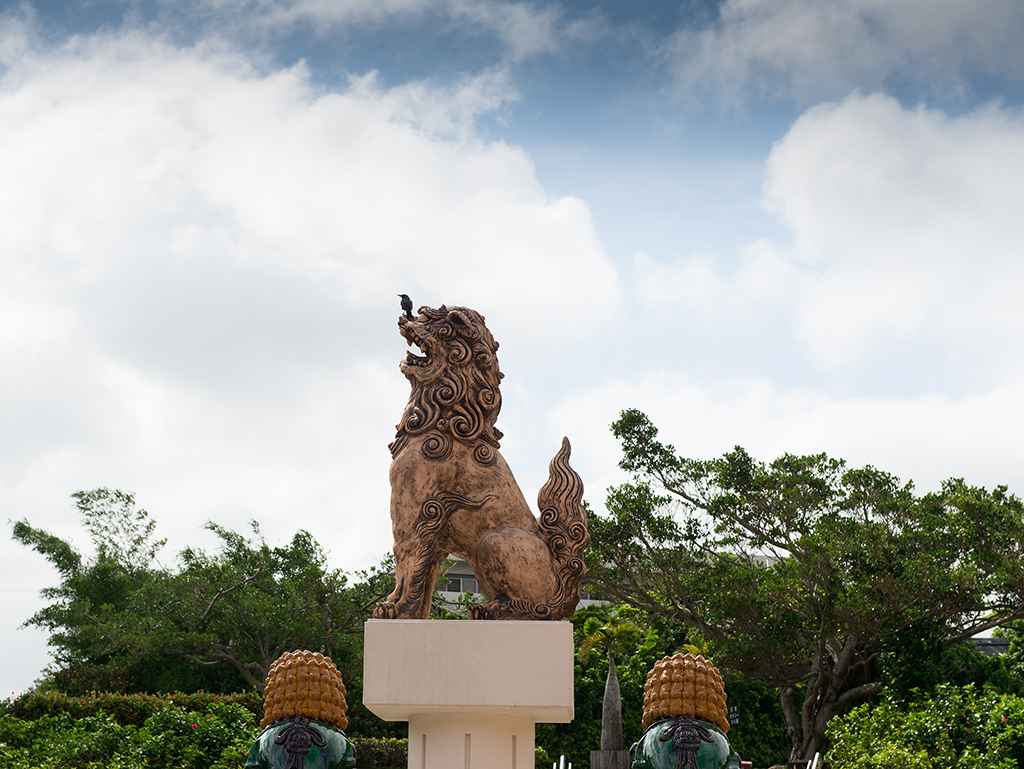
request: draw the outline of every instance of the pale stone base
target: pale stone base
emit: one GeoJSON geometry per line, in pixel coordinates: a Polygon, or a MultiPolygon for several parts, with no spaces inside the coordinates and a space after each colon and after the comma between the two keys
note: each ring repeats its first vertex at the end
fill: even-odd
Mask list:
{"type": "Polygon", "coordinates": [[[534,769],[535,722],[532,717],[512,713],[500,714],[459,713],[455,714],[423,714],[411,716],[409,720],[409,769],[462,769],[489,768],[534,769]]]}
{"type": "Polygon", "coordinates": [[[565,723],[573,719],[573,643],[571,622],[392,620],[369,620],[364,627],[364,706],[386,721],[409,721],[409,769],[531,769],[534,765],[534,723],[565,723]]]}

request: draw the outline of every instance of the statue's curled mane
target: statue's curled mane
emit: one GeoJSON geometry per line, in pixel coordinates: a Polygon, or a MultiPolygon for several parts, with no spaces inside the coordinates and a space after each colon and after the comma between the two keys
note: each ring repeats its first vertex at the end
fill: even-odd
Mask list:
{"type": "Polygon", "coordinates": [[[498,344],[484,324],[484,317],[469,308],[443,306],[436,309],[424,307],[419,310],[427,319],[422,339],[415,340],[427,355],[425,360],[411,356],[402,366],[412,385],[410,398],[397,428],[396,440],[389,445],[393,458],[405,447],[410,437],[426,435],[422,451],[430,458],[443,458],[450,453],[453,440],[469,444],[479,442],[474,454],[482,464],[489,464],[503,434],[494,426],[501,407],[500,382],[502,376],[496,355],[498,344]],[[428,369],[432,372],[426,376],[418,375],[428,369]]]}

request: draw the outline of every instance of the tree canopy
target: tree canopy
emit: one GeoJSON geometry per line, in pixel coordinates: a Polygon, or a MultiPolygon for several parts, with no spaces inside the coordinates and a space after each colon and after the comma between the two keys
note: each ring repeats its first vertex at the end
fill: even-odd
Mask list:
{"type": "Polygon", "coordinates": [[[155,523],[129,493],[101,489],[72,495],[94,544],[95,556],[88,560],[69,542],[21,521],[14,524],[13,537],[46,557],[60,571],[61,585],[43,591],[52,602],[26,622],[50,630],[50,644],[55,650],[57,669],[51,672],[57,683],[71,689],[83,687],[128,691],[195,689],[227,690],[250,686],[261,690],[270,665],[282,652],[305,647],[334,657],[347,680],[360,676],[361,628],[376,602],[390,591],[393,580],[387,564],[352,577],[328,566],[325,552],[307,531],[298,531],[286,546],[268,546],[255,522],[248,536],[211,522],[205,525],[220,541],[215,553],[188,547],[180,553],[176,567],[163,567],[156,559],[164,541],[154,539],[155,523]],[[236,684],[219,680],[232,671],[236,684]],[[153,679],[153,670],[165,672],[163,679],[153,679]],[[211,679],[205,670],[218,671],[211,679]]]}
{"type": "Polygon", "coordinates": [[[809,758],[824,746],[826,725],[832,718],[879,692],[880,661],[940,653],[943,647],[1024,615],[1024,506],[1002,486],[990,491],[953,478],[935,492],[917,496],[912,485],[873,467],[853,468],[824,454],[781,457],[765,465],[739,447],[711,461],[686,458],[657,440],[658,430],[643,412],[627,409],[611,427],[624,449],[620,466],[635,474],[633,481],[609,490],[606,516],[591,516],[590,581],[603,596],[685,623],[709,641],[717,665],[778,688],[794,758],[809,758]]]}

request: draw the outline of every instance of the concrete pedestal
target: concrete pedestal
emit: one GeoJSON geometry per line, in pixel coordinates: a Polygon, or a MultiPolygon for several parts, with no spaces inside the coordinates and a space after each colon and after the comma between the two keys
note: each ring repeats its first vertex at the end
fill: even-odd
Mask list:
{"type": "Polygon", "coordinates": [[[409,769],[532,769],[534,765],[534,723],[565,723],[573,719],[573,643],[571,622],[395,620],[369,620],[364,627],[364,662],[363,703],[369,710],[387,721],[409,721],[409,769]]]}

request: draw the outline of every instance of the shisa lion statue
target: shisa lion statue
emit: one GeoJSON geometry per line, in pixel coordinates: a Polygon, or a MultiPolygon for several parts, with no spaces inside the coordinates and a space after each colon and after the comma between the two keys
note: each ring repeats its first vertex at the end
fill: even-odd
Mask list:
{"type": "Polygon", "coordinates": [[[550,464],[549,479],[537,495],[541,518],[535,519],[498,447],[502,434],[495,426],[501,403],[497,344],[480,314],[466,307],[421,307],[416,318],[399,316],[399,330],[410,346],[416,344],[424,355],[409,353],[399,367],[413,387],[390,449],[393,459],[390,470],[392,518],[397,587],[372,613],[378,619],[428,619],[432,596],[443,560],[453,554],[470,563],[487,602],[469,608],[470,619],[559,620],[571,616],[580,598],[580,584],[586,572],[582,557],[589,541],[581,478],[569,466],[570,447],[567,438],[550,464]]]}
{"type": "Polygon", "coordinates": [[[245,765],[247,769],[349,769],[355,766],[354,750],[343,731],[347,727],[345,689],[340,673],[330,658],[310,651],[285,652],[271,666],[266,680],[264,694],[264,713],[260,725],[262,731],[250,750],[245,765]]]}
{"type": "Polygon", "coordinates": [[[726,735],[729,725],[723,680],[713,664],[700,655],[677,654],[661,659],[648,674],[645,686],[642,725],[644,736],[632,748],[634,769],[736,769],[740,767],[739,757],[731,750],[726,735]]]}

